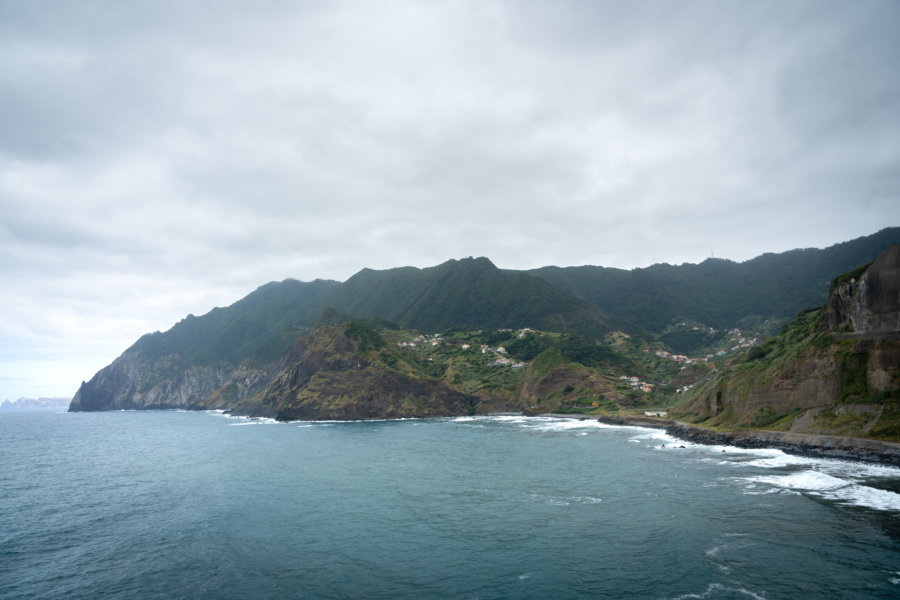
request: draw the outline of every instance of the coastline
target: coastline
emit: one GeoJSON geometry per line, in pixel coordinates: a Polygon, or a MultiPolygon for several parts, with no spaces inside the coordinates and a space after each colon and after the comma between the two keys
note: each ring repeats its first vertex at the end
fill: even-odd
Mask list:
{"type": "Polygon", "coordinates": [[[613,416],[601,416],[596,419],[605,424],[647,427],[661,429],[676,438],[693,443],[707,445],[722,445],[760,449],[769,448],[778,449],[790,454],[819,458],[829,458],[867,462],[900,467],[900,443],[845,436],[821,435],[762,430],[717,431],[668,419],[636,416],[629,417],[613,416]]]}
{"type": "MultiPolygon", "coordinates": [[[[475,416],[501,416],[550,417],[583,420],[593,420],[610,425],[647,427],[662,430],[675,438],[696,444],[730,446],[755,449],[778,449],[790,454],[819,458],[828,458],[880,464],[900,468],[900,443],[845,436],[806,434],[765,430],[747,430],[719,431],[668,419],[633,415],[629,416],[607,415],[602,416],[565,413],[551,413],[533,414],[509,411],[475,416]]],[[[212,410],[219,410],[232,417],[280,419],[258,414],[243,414],[227,409],[187,408],[140,408],[131,410],[179,410],[202,412],[212,410]]],[[[386,420],[399,420],[395,417],[381,417],[379,418],[345,419],[349,421],[386,420]]],[[[413,419],[434,417],[408,417],[413,419]]]]}

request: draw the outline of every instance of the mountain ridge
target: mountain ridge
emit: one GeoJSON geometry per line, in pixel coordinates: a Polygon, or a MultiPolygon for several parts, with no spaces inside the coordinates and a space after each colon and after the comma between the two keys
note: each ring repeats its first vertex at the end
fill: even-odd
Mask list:
{"type": "Polygon", "coordinates": [[[698,264],[688,263],[678,266],[662,263],[629,271],[606,267],[587,266],[575,267],[543,267],[526,271],[545,279],[556,287],[601,309],[611,317],[633,322],[639,327],[657,332],[674,319],[682,318],[693,319],[718,328],[760,323],[770,317],[782,323],[804,308],[823,304],[827,301],[831,279],[874,259],[885,247],[900,243],[900,227],[883,228],[874,234],[835,244],[823,249],[797,249],[781,253],[767,253],[740,263],[724,259],[708,259],[698,264]]]}
{"type": "MultiPolygon", "coordinates": [[[[534,273],[499,269],[486,257],[451,260],[429,268],[402,267],[380,271],[365,268],[343,283],[326,280],[303,282],[291,279],[266,284],[228,307],[214,309],[199,317],[189,315],[166,332],[146,334],[80,388],[71,402],[70,410],[103,410],[115,408],[185,408],[236,406],[261,392],[283,368],[298,337],[311,331],[325,310],[335,310],[353,319],[365,318],[386,320],[420,331],[446,331],[457,327],[473,329],[530,328],[589,336],[584,343],[592,344],[591,338],[621,331],[634,342],[660,336],[667,318],[683,317],[685,309],[715,305],[721,298],[707,290],[715,285],[744,300],[746,306],[772,306],[772,290],[784,288],[775,297],[773,315],[756,315],[757,320],[784,314],[786,300],[824,293],[834,272],[823,283],[823,264],[843,264],[863,254],[866,262],[876,257],[865,253],[888,238],[900,241],[900,228],[890,228],[868,237],[834,245],[825,250],[792,251],[781,267],[776,254],[766,255],[744,278],[733,281],[734,262],[717,259],[694,265],[640,269],[630,272],[599,267],[580,267],[613,274],[613,280],[560,278],[556,285],[534,273]],[[600,288],[609,303],[606,309],[577,296],[600,288]],[[623,318],[639,308],[651,313],[652,318],[633,326],[623,318]],[[810,277],[798,277],[797,271],[804,263],[818,265],[810,277]],[[763,276],[768,269],[776,272],[769,280],[763,276]],[[803,284],[809,278],[815,285],[803,284]]],[[[701,317],[715,313],[701,310],[694,315],[701,317]]],[[[558,275],[571,268],[552,267],[558,275]]]]}

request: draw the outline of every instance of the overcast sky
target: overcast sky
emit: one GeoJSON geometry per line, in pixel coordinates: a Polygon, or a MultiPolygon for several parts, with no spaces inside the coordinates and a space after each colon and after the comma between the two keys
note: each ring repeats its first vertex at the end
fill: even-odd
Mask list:
{"type": "Polygon", "coordinates": [[[431,266],[455,257],[486,256],[503,269],[590,264],[623,268],[702,261],[712,255],[742,262],[764,252],[828,246],[900,224],[900,2],[888,0],[691,2],[437,1],[414,2],[36,1],[0,0],[0,396],[68,395],[144,333],[167,329],[183,317],[231,304],[265,282],[287,278],[345,280],[363,267],[431,266]]]}

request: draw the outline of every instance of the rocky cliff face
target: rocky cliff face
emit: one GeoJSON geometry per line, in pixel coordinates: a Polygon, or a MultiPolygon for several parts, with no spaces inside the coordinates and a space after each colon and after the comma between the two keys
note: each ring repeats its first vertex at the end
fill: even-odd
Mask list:
{"type": "Polygon", "coordinates": [[[82,384],[69,406],[69,411],[89,411],[131,409],[197,409],[226,408],[232,403],[248,398],[264,387],[279,371],[285,361],[253,366],[246,363],[240,365],[200,366],[185,367],[176,354],[148,360],[139,350],[125,353],[99,372],[89,381],[82,384]]]}
{"type": "Polygon", "coordinates": [[[847,275],[836,287],[822,314],[808,311],[799,317],[792,329],[750,353],[743,363],[734,365],[710,384],[700,387],[688,411],[702,418],[710,418],[715,425],[776,428],[798,433],[868,436],[891,440],[900,440],[900,245],[887,248],[864,272],[847,275]]]}
{"type": "Polygon", "coordinates": [[[900,333],[900,244],[887,249],[857,278],[853,278],[837,286],[829,301],[825,318],[826,324],[831,331],[838,332],[847,329],[859,336],[876,337],[900,333]]]}
{"type": "Polygon", "coordinates": [[[347,325],[318,328],[311,337],[298,340],[284,368],[265,389],[253,397],[233,405],[234,412],[256,416],[266,416],[282,420],[333,420],[447,416],[473,414],[479,403],[478,398],[464,394],[436,379],[427,377],[397,356],[392,348],[383,344],[372,330],[365,331],[356,339],[351,339],[347,325]]]}

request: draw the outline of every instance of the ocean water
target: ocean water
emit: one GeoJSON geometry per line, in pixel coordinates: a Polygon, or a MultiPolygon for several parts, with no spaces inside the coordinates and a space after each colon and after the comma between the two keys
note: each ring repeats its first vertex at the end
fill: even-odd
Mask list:
{"type": "Polygon", "coordinates": [[[652,430],[554,418],[492,417],[368,422],[282,423],[228,417],[219,413],[155,412],[63,413],[50,410],[0,412],[0,595],[1,599],[388,598],[632,598],[661,599],[899,598],[900,589],[900,470],[891,467],[797,457],[775,451],[689,445],[652,430]]]}

